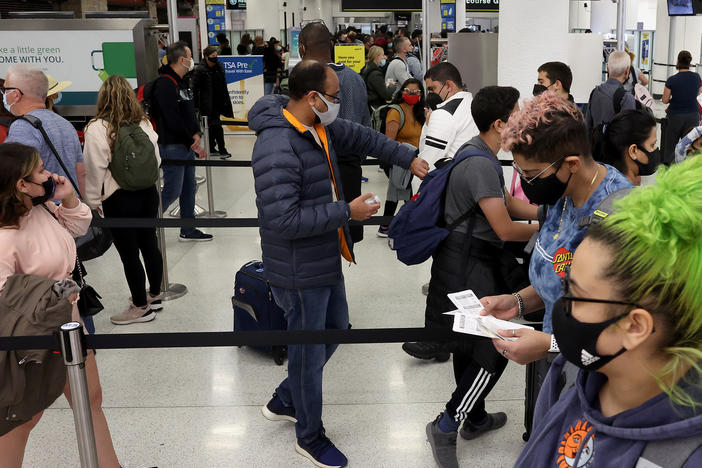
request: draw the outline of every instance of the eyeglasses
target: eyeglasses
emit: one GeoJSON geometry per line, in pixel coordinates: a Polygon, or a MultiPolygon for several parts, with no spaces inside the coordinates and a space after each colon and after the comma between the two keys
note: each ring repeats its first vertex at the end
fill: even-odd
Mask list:
{"type": "Polygon", "coordinates": [[[421,90],[411,90],[406,88],[402,90],[404,94],[413,95],[421,95],[421,90]]]}
{"type": "Polygon", "coordinates": [[[563,302],[563,306],[567,314],[571,316],[572,310],[572,302],[605,303],[605,304],[624,305],[639,308],[645,308],[637,303],[633,302],[605,299],[601,299],[578,297],[572,295],[570,289],[570,267],[565,267],[564,276],[561,280],[561,301],[563,302]]]}
{"type": "Polygon", "coordinates": [[[0,86],[0,93],[3,94],[7,94],[9,91],[16,90],[23,96],[24,94],[19,88],[15,87],[8,87],[0,86]]]}
{"type": "MultiPolygon", "coordinates": [[[[535,176],[531,178],[526,178],[524,171],[515,163],[517,162],[512,162],[512,166],[515,171],[519,174],[523,181],[531,185],[533,181],[537,179],[550,168],[559,163],[565,158],[570,155],[565,155],[552,163],[540,172],[535,176]]],[[[560,165],[557,169],[560,169],[560,165]]]]}
{"type": "Polygon", "coordinates": [[[320,93],[327,97],[331,99],[331,102],[335,104],[339,104],[340,102],[340,98],[338,94],[336,95],[332,95],[325,93],[320,93]]]}

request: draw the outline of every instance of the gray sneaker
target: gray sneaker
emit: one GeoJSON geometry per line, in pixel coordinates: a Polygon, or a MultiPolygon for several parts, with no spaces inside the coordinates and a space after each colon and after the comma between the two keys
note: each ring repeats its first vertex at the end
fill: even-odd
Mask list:
{"type": "Polygon", "coordinates": [[[434,458],[439,468],[459,468],[456,452],[457,431],[446,433],[441,430],[438,424],[443,414],[440,414],[434,421],[427,424],[426,429],[427,437],[431,447],[434,458]]]}
{"type": "Polygon", "coordinates": [[[131,304],[124,312],[110,317],[111,322],[116,325],[125,325],[133,323],[146,322],[154,320],[156,316],[148,304],[143,307],[138,307],[131,304]]]}
{"type": "Polygon", "coordinates": [[[489,431],[498,429],[504,426],[507,421],[507,415],[503,412],[496,413],[491,413],[487,415],[487,420],[484,424],[477,426],[471,423],[466,419],[460,431],[461,437],[466,440],[472,440],[489,431]]]}

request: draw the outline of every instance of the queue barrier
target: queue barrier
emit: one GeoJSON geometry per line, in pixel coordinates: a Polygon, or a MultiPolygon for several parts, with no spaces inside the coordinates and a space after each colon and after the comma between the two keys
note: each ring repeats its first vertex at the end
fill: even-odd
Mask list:
{"type": "MultiPolygon", "coordinates": [[[[81,468],[99,468],[89,397],[85,364],[88,349],[128,349],[300,345],[311,344],[350,344],[395,343],[422,341],[446,342],[469,338],[445,328],[396,328],[296,331],[198,332],[84,335],[82,324],[76,322],[70,322],[61,326],[54,335],[0,337],[0,351],[35,349],[59,350],[63,357],[73,398],[73,411],[81,468]]],[[[168,283],[165,245],[162,228],[189,227],[259,227],[258,218],[224,218],[214,212],[210,167],[251,167],[251,161],[231,161],[206,159],[185,161],[164,159],[161,165],[194,166],[203,166],[207,168],[209,218],[183,219],[164,219],[159,205],[159,218],[102,218],[94,220],[97,225],[110,228],[159,228],[159,238],[164,259],[164,291],[168,291],[173,284],[168,283]]],[[[362,222],[354,221],[350,223],[368,225],[388,225],[393,218],[378,216],[362,222]]],[[[363,166],[378,166],[379,160],[370,159],[363,162],[363,166]]],[[[500,160],[502,166],[510,166],[512,161],[500,160]]],[[[203,127],[207,128],[205,119],[203,127]]]]}
{"type": "Polygon", "coordinates": [[[429,341],[444,342],[466,339],[466,335],[462,335],[444,328],[402,328],[290,331],[273,331],[168,333],[117,334],[85,335],[81,323],[70,322],[61,326],[55,335],[35,336],[0,337],[0,351],[31,349],[60,350],[66,366],[72,398],[74,420],[81,468],[99,468],[85,366],[85,361],[88,349],[130,349],[163,348],[217,347],[275,345],[396,343],[410,341],[429,341]]]}

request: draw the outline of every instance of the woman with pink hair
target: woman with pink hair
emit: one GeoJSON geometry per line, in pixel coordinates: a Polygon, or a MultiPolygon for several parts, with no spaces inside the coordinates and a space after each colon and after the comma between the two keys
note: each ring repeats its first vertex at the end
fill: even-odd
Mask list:
{"type": "Polygon", "coordinates": [[[559,349],[552,335],[551,316],[554,304],[561,296],[561,281],[573,258],[573,253],[584,237],[587,228],[578,226],[581,218],[592,215],[602,201],[612,192],[632,186],[628,179],[611,166],[598,163],[593,159],[583,115],[574,105],[551,92],[547,91],[526,103],[521,110],[512,115],[502,133],[502,148],[513,153],[515,171],[520,175],[523,191],[532,203],[548,206],[548,215],[539,233],[530,263],[529,274],[531,286],[512,294],[481,298],[485,315],[490,314],[498,318],[508,320],[544,309],[543,332],[528,329],[504,330],[499,334],[512,340],[494,340],[495,349],[509,359],[522,364],[541,360],[537,365],[538,380],[542,382],[559,349]]]}

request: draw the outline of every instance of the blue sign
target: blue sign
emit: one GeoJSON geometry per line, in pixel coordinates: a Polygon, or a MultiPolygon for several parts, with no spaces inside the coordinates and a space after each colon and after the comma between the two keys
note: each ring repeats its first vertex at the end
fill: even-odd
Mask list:
{"type": "Polygon", "coordinates": [[[263,60],[262,56],[224,56],[218,58],[223,67],[225,72],[225,77],[227,84],[233,83],[263,74],[263,60]]]}
{"type": "Polygon", "coordinates": [[[207,5],[206,8],[206,17],[209,18],[224,18],[225,10],[225,9],[224,5],[207,5]]]}
{"type": "MultiPolygon", "coordinates": [[[[264,93],[263,72],[263,56],[249,56],[221,56],[217,58],[225,70],[225,78],[233,110],[233,120],[236,122],[248,122],[248,112],[258,99],[262,97],[264,93]]],[[[242,129],[234,126],[227,125],[227,130],[237,131],[242,129]]],[[[227,123],[230,119],[224,119],[223,122],[227,123]]]]}

